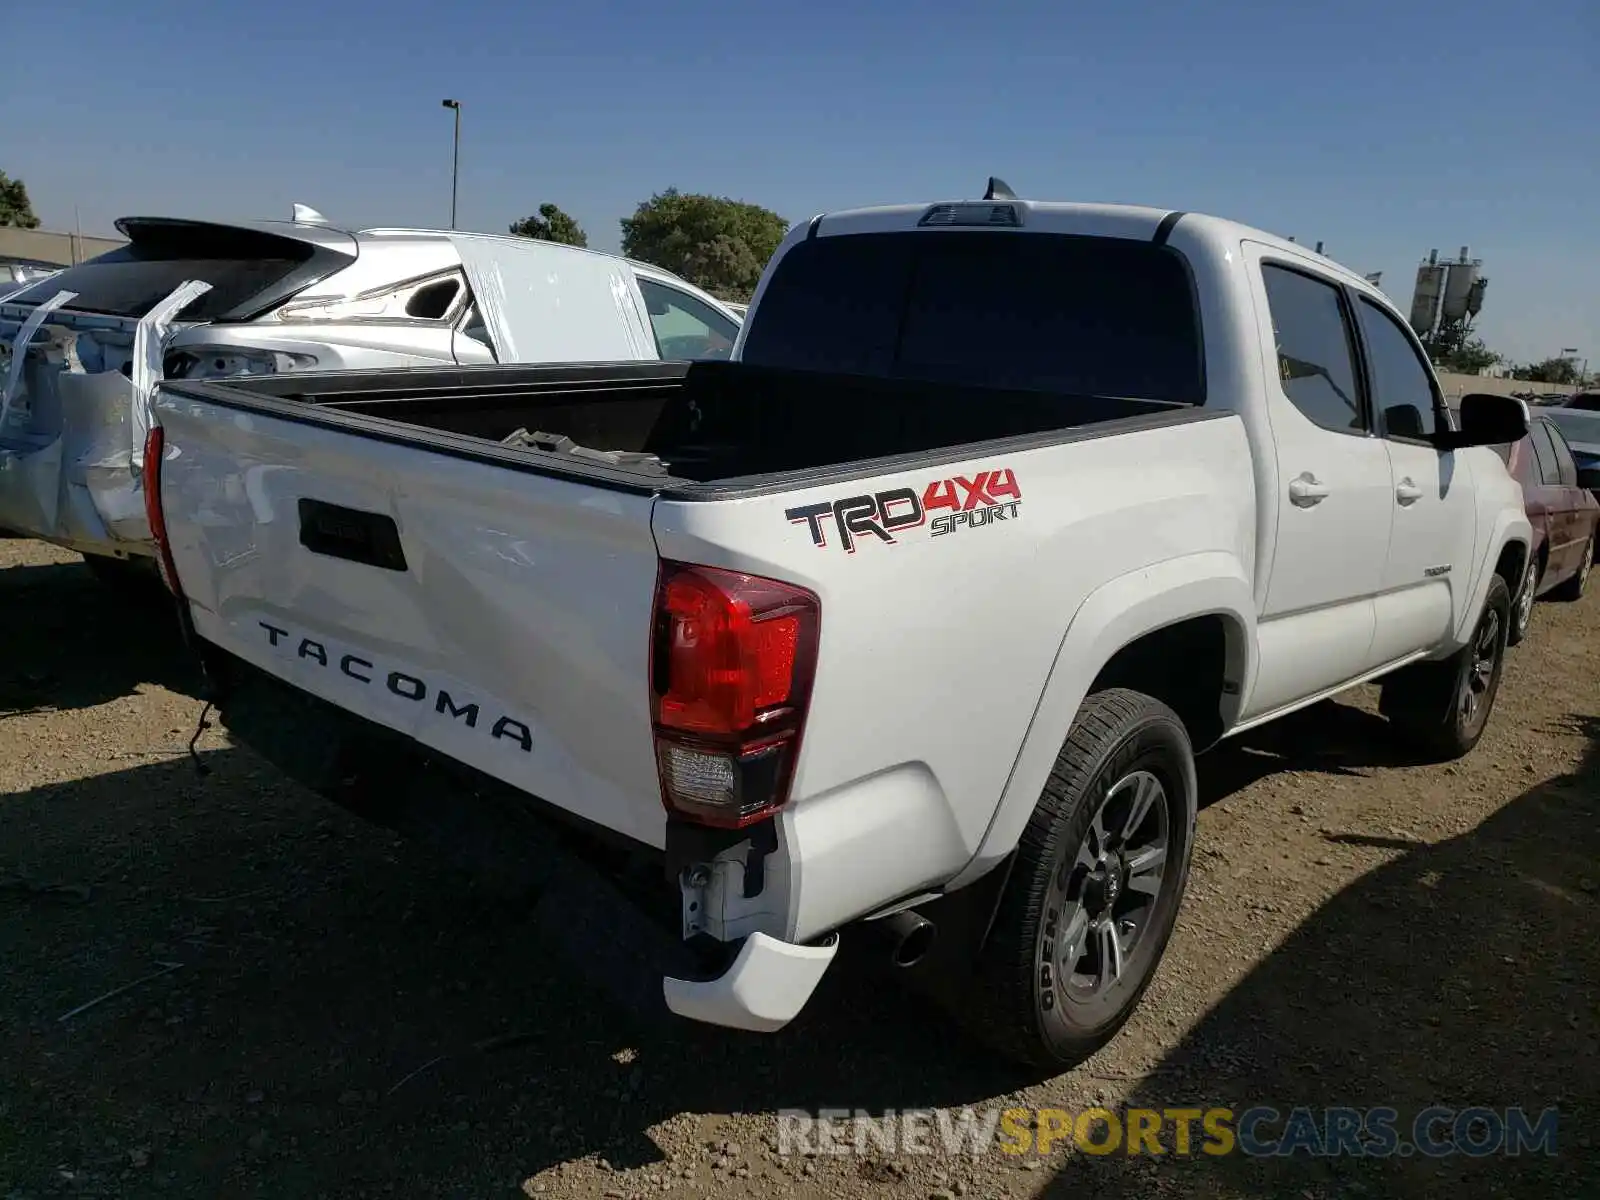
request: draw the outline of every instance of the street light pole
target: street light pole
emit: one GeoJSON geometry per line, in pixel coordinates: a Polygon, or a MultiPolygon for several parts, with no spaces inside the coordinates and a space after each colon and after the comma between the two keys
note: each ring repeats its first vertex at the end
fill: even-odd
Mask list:
{"type": "Polygon", "coordinates": [[[454,110],[454,134],[450,228],[454,230],[456,226],[457,200],[457,190],[459,167],[459,153],[461,110],[461,101],[454,99],[443,99],[442,106],[454,110]]]}

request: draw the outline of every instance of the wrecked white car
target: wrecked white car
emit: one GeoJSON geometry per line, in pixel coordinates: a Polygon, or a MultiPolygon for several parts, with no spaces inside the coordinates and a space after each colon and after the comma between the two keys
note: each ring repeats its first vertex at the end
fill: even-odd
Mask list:
{"type": "Polygon", "coordinates": [[[116,223],[128,245],[15,290],[0,284],[0,528],[77,550],[105,574],[132,560],[142,565],[153,552],[140,477],[150,397],[161,378],[212,378],[289,372],[481,364],[727,358],[740,320],[726,305],[666,271],[619,257],[526,238],[414,229],[341,230],[301,205],[292,221],[220,223],[162,218],[126,218],[116,223]]]}

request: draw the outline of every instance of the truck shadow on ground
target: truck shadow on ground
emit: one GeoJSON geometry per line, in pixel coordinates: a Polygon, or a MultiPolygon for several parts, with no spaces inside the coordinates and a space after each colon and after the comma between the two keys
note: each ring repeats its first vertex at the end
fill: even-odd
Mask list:
{"type": "Polygon", "coordinates": [[[99,581],[82,562],[41,564],[17,564],[0,569],[0,627],[11,631],[0,667],[0,717],[23,712],[84,708],[132,694],[140,683],[154,683],[194,696],[200,677],[190,664],[170,601],[153,578],[147,587],[117,590],[99,581]]]}
{"type": "Polygon", "coordinates": [[[1225,741],[1199,758],[1200,806],[1204,808],[1242,790],[1264,777],[1288,771],[1306,771],[1336,776],[1361,777],[1370,769],[1417,766],[1427,762],[1381,715],[1342,700],[1325,700],[1225,741]]]}
{"type": "Polygon", "coordinates": [[[912,998],[831,978],[803,1020],[775,1040],[675,1024],[667,1031],[630,1020],[539,942],[523,910],[478,894],[465,876],[439,867],[429,855],[299,790],[250,753],[229,748],[205,753],[206,779],[181,758],[34,790],[0,800],[7,835],[0,850],[0,1020],[0,1193],[58,1185],[63,1168],[81,1185],[178,1194],[351,1195],[396,1184],[405,1195],[503,1194],[536,1170],[594,1153],[621,1167],[659,1160],[650,1127],[685,1112],[759,1111],[781,1107],[889,1107],[968,1103],[1006,1089],[1006,1077],[977,1053],[951,1047],[949,1028],[912,998]],[[166,969],[167,973],[61,1021],[60,1017],[115,988],[166,969]]]}
{"type": "MultiPolygon", "coordinates": [[[[1227,995],[1139,1086],[1129,1103],[1155,1107],[1270,1106],[1285,1118],[1296,1105],[1396,1108],[1400,1140],[1411,1141],[1415,1115],[1434,1104],[1452,1109],[1522,1107],[1534,1119],[1549,1106],[1559,1109],[1556,1155],[1499,1156],[1281,1157],[1195,1154],[1189,1159],[1074,1156],[1050,1187],[1050,1195],[1148,1196],[1161,1185],[1198,1197],[1588,1195],[1600,1185],[1591,1132],[1600,1116],[1600,894],[1600,717],[1571,717],[1590,741],[1579,769],[1533,788],[1467,834],[1432,845],[1332,831],[1327,840],[1393,849],[1398,856],[1333,897],[1227,995]]],[[[1282,1137],[1285,1121],[1268,1119],[1258,1129],[1268,1141],[1282,1137]]],[[[1448,1136],[1449,1122],[1425,1132],[1448,1136]]]]}
{"type": "MultiPolygon", "coordinates": [[[[425,854],[308,796],[245,750],[211,751],[206,780],[180,759],[39,789],[3,800],[7,835],[0,861],[0,1031],[0,1186],[54,1188],[65,1169],[79,1186],[176,1195],[455,1194],[512,1194],[518,1181],[559,1162],[599,1154],[620,1168],[658,1160],[652,1127],[685,1113],[834,1108],[878,1110],[986,1103],[1020,1085],[926,1006],[892,988],[863,986],[858,968],[832,973],[803,1019],[778,1037],[743,1037],[684,1025],[664,1034],[629,1023],[530,933],[524,912],[484,898],[425,854]],[[61,1020],[78,1007],[161,970],[167,973],[61,1020]]],[[[1600,766],[1593,752],[1579,772],[1535,788],[1474,832],[1437,846],[1412,849],[1332,899],[1225,999],[1139,1088],[1137,1099],[1156,1105],[1350,1104],[1561,1107],[1566,1138],[1599,1114],[1595,979],[1600,977],[1600,922],[1592,889],[1600,858],[1600,766]]],[[[1053,1191],[1145,1196],[1167,1179],[1196,1196],[1338,1195],[1348,1182],[1394,1196],[1480,1188],[1504,1161],[1389,1164],[1223,1159],[1154,1162],[1114,1157],[1071,1161],[1053,1191]]],[[[1526,1194],[1549,1194],[1575,1160],[1520,1162],[1526,1194]]]]}

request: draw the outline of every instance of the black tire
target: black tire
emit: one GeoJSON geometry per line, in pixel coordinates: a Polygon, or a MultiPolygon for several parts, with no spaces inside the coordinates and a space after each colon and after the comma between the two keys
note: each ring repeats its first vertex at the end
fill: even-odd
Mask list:
{"type": "Polygon", "coordinates": [[[1595,539],[1592,534],[1585,546],[1581,563],[1577,573],[1551,590],[1549,594],[1551,599],[1566,602],[1574,602],[1582,599],[1593,563],[1595,547],[1595,539]]]}
{"type": "Polygon", "coordinates": [[[1469,642],[1445,661],[1412,665],[1384,681],[1379,710],[1424,753],[1441,762],[1459,758],[1470,752],[1480,739],[1491,714],[1503,671],[1511,613],[1510,590],[1502,576],[1492,576],[1482,613],[1469,642]],[[1474,694],[1469,706],[1468,689],[1474,694]]]}
{"type": "MultiPolygon", "coordinates": [[[[977,1034],[1006,1056],[1029,1067],[1059,1069],[1080,1063],[1111,1040],[1131,1016],[1162,959],[1186,884],[1194,835],[1197,794],[1192,745],[1182,722],[1166,705],[1142,693],[1113,688],[1090,696],[1081,707],[1023,835],[976,970],[976,986],[961,1014],[977,1034]],[[1151,799],[1136,835],[1157,821],[1165,840],[1163,871],[1145,908],[1125,959],[1117,929],[1132,922],[1114,919],[1117,905],[1145,895],[1123,863],[1122,884],[1108,888],[1109,875],[1096,876],[1080,864],[1092,830],[1107,815],[1114,829],[1124,794],[1137,790],[1147,775],[1161,784],[1161,796],[1151,799]],[[1081,944],[1103,958],[1104,927],[1109,922],[1120,971],[1086,1000],[1057,962],[1071,905],[1074,919],[1088,920],[1091,889],[1104,915],[1079,935],[1081,944]]],[[[1112,855],[1120,855],[1115,833],[1108,830],[1112,855]]],[[[1087,955],[1070,959],[1072,966],[1088,961],[1087,955]]],[[[1134,836],[1122,848],[1142,844],[1134,836]]]]}
{"type": "Polygon", "coordinates": [[[1521,585],[1513,600],[1507,640],[1508,646],[1516,646],[1524,640],[1530,627],[1539,585],[1543,572],[1542,555],[1536,554],[1531,557],[1521,585]]]}

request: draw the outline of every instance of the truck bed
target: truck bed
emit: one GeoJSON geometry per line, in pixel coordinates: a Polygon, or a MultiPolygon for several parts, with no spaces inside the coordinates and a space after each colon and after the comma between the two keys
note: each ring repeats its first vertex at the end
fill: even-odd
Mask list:
{"type": "Polygon", "coordinates": [[[480,367],[290,375],[162,385],[172,394],[300,421],[324,422],[458,454],[484,453],[505,461],[504,439],[520,430],[570,439],[574,446],[591,451],[651,456],[657,463],[603,463],[567,452],[520,448],[509,452],[557,470],[572,468],[661,490],[684,485],[728,484],[950,450],[1005,439],[1055,439],[1065,431],[1113,423],[1140,426],[1193,410],[1188,405],[1149,400],[1012,390],[786,370],[729,362],[624,363],[547,367],[480,367]]]}

